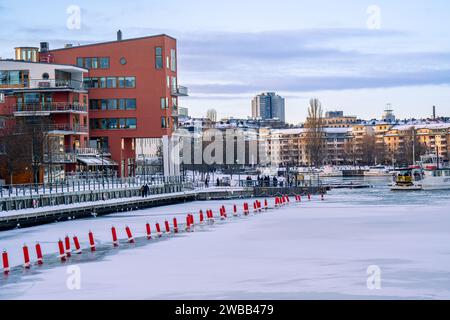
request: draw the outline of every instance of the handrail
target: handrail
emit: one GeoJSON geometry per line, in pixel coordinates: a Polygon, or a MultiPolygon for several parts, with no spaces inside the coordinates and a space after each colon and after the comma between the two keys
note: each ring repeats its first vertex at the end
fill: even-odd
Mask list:
{"type": "Polygon", "coordinates": [[[20,103],[16,104],[13,108],[14,113],[23,113],[44,112],[63,112],[68,111],[87,112],[88,110],[87,106],[78,103],[62,102],[53,102],[49,103],[20,103]]]}

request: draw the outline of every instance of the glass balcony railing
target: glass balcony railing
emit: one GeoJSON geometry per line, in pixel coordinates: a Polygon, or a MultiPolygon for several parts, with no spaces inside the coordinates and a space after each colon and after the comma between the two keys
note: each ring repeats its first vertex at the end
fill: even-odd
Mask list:
{"type": "Polygon", "coordinates": [[[184,97],[189,96],[188,88],[187,87],[179,86],[172,86],[172,90],[171,91],[173,96],[181,97],[186,96],[184,97]]]}
{"type": "Polygon", "coordinates": [[[54,103],[38,103],[34,104],[26,103],[17,104],[14,108],[14,113],[16,116],[31,115],[38,115],[40,114],[47,115],[51,113],[69,113],[73,112],[80,113],[87,113],[88,111],[87,106],[76,103],[60,102],[56,102],[58,103],[52,102],[54,103]]]}
{"type": "Polygon", "coordinates": [[[89,130],[87,126],[83,126],[76,124],[50,124],[52,125],[47,125],[43,126],[43,130],[56,134],[63,134],[68,135],[72,134],[76,135],[81,134],[88,134],[89,130]]]}
{"type": "Polygon", "coordinates": [[[27,79],[23,81],[16,84],[5,84],[0,87],[4,88],[8,88],[17,90],[24,89],[22,90],[43,89],[61,89],[80,90],[84,90],[83,82],[74,80],[58,79],[27,79]]]}

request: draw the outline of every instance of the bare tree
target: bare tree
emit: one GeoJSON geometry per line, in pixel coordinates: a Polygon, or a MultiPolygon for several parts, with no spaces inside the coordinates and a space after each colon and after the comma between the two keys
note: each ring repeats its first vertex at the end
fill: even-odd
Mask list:
{"type": "Polygon", "coordinates": [[[363,164],[368,165],[372,165],[375,163],[376,153],[375,147],[376,145],[376,140],[375,136],[368,134],[366,134],[363,138],[362,144],[361,145],[359,158],[361,159],[363,164]]]}
{"type": "Polygon", "coordinates": [[[323,164],[324,148],[323,112],[320,101],[316,98],[310,100],[310,106],[308,110],[308,118],[305,125],[306,129],[305,139],[307,156],[308,156],[310,165],[318,167],[323,164]]]}
{"type": "Polygon", "coordinates": [[[4,172],[8,176],[10,185],[14,183],[13,178],[15,174],[23,173],[25,167],[30,164],[30,159],[31,161],[28,145],[28,136],[16,133],[16,130],[9,130],[2,132],[0,139],[0,143],[3,147],[2,146],[3,151],[0,155],[0,170],[4,172]]]}
{"type": "Polygon", "coordinates": [[[344,146],[344,150],[343,154],[344,158],[344,162],[348,164],[356,165],[357,159],[357,155],[356,144],[353,138],[352,138],[345,141],[344,146]]]}

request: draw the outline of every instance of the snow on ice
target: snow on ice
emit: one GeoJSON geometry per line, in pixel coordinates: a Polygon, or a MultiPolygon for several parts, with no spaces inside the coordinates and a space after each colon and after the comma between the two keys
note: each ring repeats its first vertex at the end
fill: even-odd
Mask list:
{"type": "Polygon", "coordinates": [[[310,202],[295,203],[283,208],[248,217],[229,218],[226,222],[198,228],[192,233],[183,233],[169,238],[145,240],[145,225],[147,221],[154,225],[178,217],[182,222],[188,212],[195,214],[198,222],[198,210],[212,208],[217,217],[219,207],[224,203],[229,213],[236,202],[241,213],[244,200],[196,202],[49,225],[0,233],[0,247],[9,250],[11,266],[19,266],[7,277],[0,278],[0,299],[317,299],[411,299],[449,299],[450,294],[450,198],[448,193],[434,193],[394,194],[380,187],[372,190],[333,191],[321,202],[317,196],[310,202]],[[57,260],[57,241],[67,235],[79,235],[84,252],[82,256],[75,256],[65,265],[57,260]],[[36,240],[42,244],[46,264],[42,267],[33,266],[30,270],[23,270],[20,266],[23,262],[21,247],[25,243],[33,247],[36,240]],[[88,252],[88,233],[91,229],[94,233],[99,251],[93,254],[88,252]],[[112,249],[111,228],[114,224],[122,241],[119,248],[112,249]],[[368,270],[379,270],[379,288],[368,285],[371,275],[368,270]],[[125,226],[131,227],[137,244],[126,244],[125,226]]]}

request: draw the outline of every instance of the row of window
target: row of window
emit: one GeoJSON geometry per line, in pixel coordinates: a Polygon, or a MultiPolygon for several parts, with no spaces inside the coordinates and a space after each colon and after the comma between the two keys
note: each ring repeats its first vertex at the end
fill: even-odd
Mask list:
{"type": "Polygon", "coordinates": [[[110,58],[108,57],[78,57],[77,60],[76,65],[83,68],[90,69],[109,69],[110,67],[110,58]]]}
{"type": "MultiPolygon", "coordinates": [[[[84,68],[91,70],[92,69],[110,69],[110,57],[78,57],[76,60],[76,66],[84,68]]],[[[164,52],[163,47],[155,47],[155,69],[164,69],[164,52]]],[[[166,58],[166,67],[171,70],[175,72],[177,67],[176,64],[176,50],[171,48],[170,54],[170,58],[168,55],[166,58]]],[[[124,57],[120,60],[121,64],[126,64],[126,60],[124,57]]]]}
{"type": "MultiPolygon", "coordinates": [[[[169,98],[165,97],[166,98],[161,98],[160,103],[161,109],[168,109],[169,107],[169,98]]],[[[173,108],[177,108],[177,99],[176,97],[172,97],[172,100],[171,98],[173,108]]]]}
{"type": "Polygon", "coordinates": [[[29,71],[27,70],[5,70],[7,71],[0,70],[0,85],[23,85],[27,86],[28,85],[29,75],[29,71]]]}
{"type": "Polygon", "coordinates": [[[136,99],[90,99],[89,104],[90,111],[91,110],[136,110],[137,106],[136,101],[136,99]]]}
{"type": "MultiPolygon", "coordinates": [[[[155,68],[159,70],[164,68],[163,48],[161,47],[156,47],[155,50],[155,68]]],[[[169,69],[174,72],[176,71],[176,50],[171,48],[170,57],[168,55],[166,58],[166,65],[167,69],[169,69]]]]}
{"type": "Polygon", "coordinates": [[[107,88],[136,88],[136,78],[134,77],[94,77],[92,78],[84,78],[84,89],[107,88]]]}
{"type": "MultiPolygon", "coordinates": [[[[137,129],[137,123],[136,118],[108,118],[104,119],[90,119],[90,126],[91,130],[118,130],[137,129]]],[[[161,128],[170,128],[171,121],[169,117],[161,117],[161,128]]]]}
{"type": "Polygon", "coordinates": [[[90,126],[91,130],[124,130],[137,129],[137,122],[136,118],[110,118],[106,119],[90,119],[90,126]]]}

